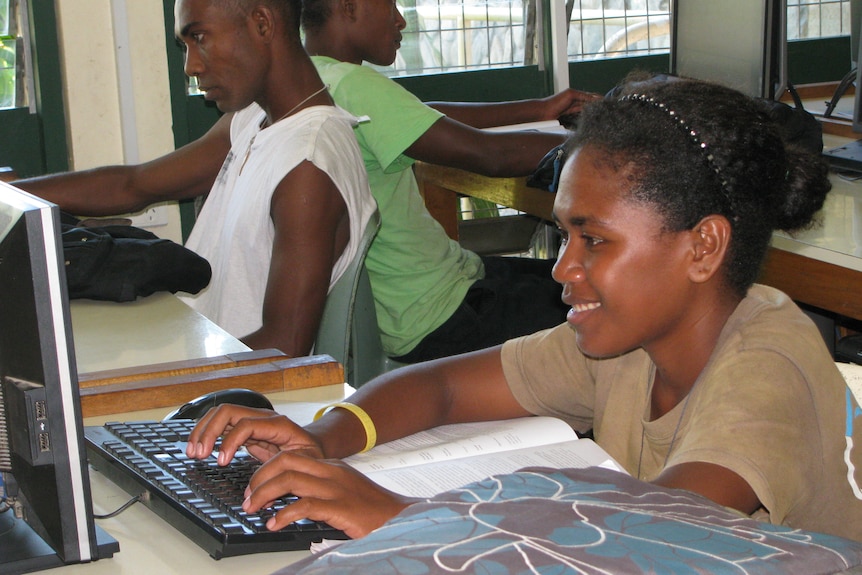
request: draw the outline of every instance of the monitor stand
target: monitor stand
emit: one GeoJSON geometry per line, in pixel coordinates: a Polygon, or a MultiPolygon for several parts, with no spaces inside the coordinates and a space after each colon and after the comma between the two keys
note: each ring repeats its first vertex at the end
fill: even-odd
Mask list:
{"type": "MultiPolygon", "coordinates": [[[[0,575],[8,573],[28,573],[61,566],[66,564],[60,556],[25,521],[15,518],[12,511],[0,514],[0,575]]],[[[96,525],[97,545],[98,549],[96,558],[109,558],[120,549],[117,541],[102,529],[96,525]]]]}
{"type": "Polygon", "coordinates": [[[823,155],[828,161],[831,167],[838,171],[850,171],[862,173],[862,140],[857,140],[835,148],[824,150],[823,155]]]}

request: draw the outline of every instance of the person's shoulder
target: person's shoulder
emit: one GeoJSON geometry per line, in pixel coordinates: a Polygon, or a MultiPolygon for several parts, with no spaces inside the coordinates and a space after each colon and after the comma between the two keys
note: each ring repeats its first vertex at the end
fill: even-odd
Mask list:
{"type": "Polygon", "coordinates": [[[326,83],[330,84],[330,88],[334,89],[333,83],[340,83],[346,81],[368,80],[375,81],[383,81],[395,84],[394,82],[378,71],[369,66],[361,65],[342,61],[325,56],[312,56],[311,58],[318,72],[326,83]]]}
{"type": "Polygon", "coordinates": [[[762,321],[768,323],[784,323],[790,321],[804,320],[805,316],[789,296],[780,290],[766,285],[754,284],[747,293],[745,298],[741,301],[734,315],[741,324],[758,323],[762,321]]]}
{"type": "Polygon", "coordinates": [[[327,58],[323,60],[316,60],[315,64],[322,79],[328,86],[331,94],[338,99],[368,99],[376,101],[410,93],[396,82],[377,70],[369,66],[337,61],[331,58],[327,58]]]}
{"type": "Polygon", "coordinates": [[[354,130],[358,125],[368,120],[367,117],[358,117],[336,105],[324,105],[304,109],[296,115],[294,123],[293,130],[300,130],[308,134],[315,134],[319,137],[323,137],[328,134],[334,136],[355,139],[354,130]]]}
{"type": "Polygon", "coordinates": [[[755,284],[738,306],[726,325],[721,337],[725,349],[729,351],[738,363],[742,357],[763,358],[769,355],[774,362],[780,357],[804,372],[819,371],[823,368],[835,368],[818,326],[785,293],[772,287],[755,284]]]}

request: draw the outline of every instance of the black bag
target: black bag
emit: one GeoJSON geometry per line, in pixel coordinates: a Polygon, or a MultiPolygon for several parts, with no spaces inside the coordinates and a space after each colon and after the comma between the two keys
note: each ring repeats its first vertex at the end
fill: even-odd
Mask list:
{"type": "Polygon", "coordinates": [[[814,154],[820,154],[823,150],[823,138],[822,125],[818,119],[798,104],[792,107],[785,103],[761,98],[760,100],[768,115],[777,125],[785,144],[794,144],[814,154]]]}
{"type": "Polygon", "coordinates": [[[556,192],[561,170],[565,161],[565,144],[560,144],[549,151],[540,161],[538,166],[526,179],[526,185],[533,188],[542,189],[554,193],[556,192]]]}
{"type": "Polygon", "coordinates": [[[128,225],[117,225],[86,227],[63,223],[61,227],[69,299],[82,298],[122,302],[135,300],[139,296],[146,296],[159,291],[196,293],[208,285],[211,278],[211,267],[207,261],[190,250],[169,240],[160,238],[148,231],[128,225]]]}

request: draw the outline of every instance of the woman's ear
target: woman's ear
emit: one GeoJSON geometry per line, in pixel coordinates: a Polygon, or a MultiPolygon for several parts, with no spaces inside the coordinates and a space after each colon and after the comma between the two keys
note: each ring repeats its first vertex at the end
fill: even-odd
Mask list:
{"type": "Polygon", "coordinates": [[[702,283],[713,277],[723,264],[728,250],[732,232],[731,223],[722,215],[711,215],[704,218],[691,230],[692,244],[692,257],[689,275],[692,280],[698,283],[702,283]]]}

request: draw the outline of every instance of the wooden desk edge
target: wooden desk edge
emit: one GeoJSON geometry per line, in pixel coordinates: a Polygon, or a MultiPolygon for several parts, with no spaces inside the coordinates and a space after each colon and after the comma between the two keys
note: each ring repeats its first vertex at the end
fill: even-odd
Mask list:
{"type": "Polygon", "coordinates": [[[327,354],[289,359],[279,352],[270,353],[250,352],[215,358],[207,358],[150,366],[151,370],[146,372],[146,367],[128,369],[128,377],[123,377],[121,370],[80,375],[79,384],[83,417],[104,415],[179,405],[203,394],[222,389],[242,387],[265,393],[338,384],[345,382],[343,367],[327,354]]]}
{"type": "Polygon", "coordinates": [[[815,260],[811,258],[776,248],[770,248],[760,275],[757,282],[777,288],[794,300],[853,319],[862,320],[862,301],[859,297],[860,272],[830,263],[815,260]]]}

